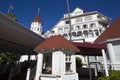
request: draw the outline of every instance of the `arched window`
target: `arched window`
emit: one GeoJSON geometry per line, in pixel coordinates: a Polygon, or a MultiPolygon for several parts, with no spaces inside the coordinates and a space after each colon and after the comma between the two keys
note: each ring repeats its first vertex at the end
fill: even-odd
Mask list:
{"type": "Polygon", "coordinates": [[[88,27],[87,24],[84,24],[82,27],[82,29],[86,29],[88,27]]]}
{"type": "Polygon", "coordinates": [[[80,29],[80,26],[75,26],[75,28],[76,30],[80,29]]]}
{"type": "Polygon", "coordinates": [[[84,31],[83,32],[84,37],[88,37],[88,31],[86,30],[84,31]]]}
{"type": "Polygon", "coordinates": [[[88,37],[93,37],[94,35],[93,36],[93,32],[94,31],[90,30],[89,31],[88,37]]]}
{"type": "Polygon", "coordinates": [[[82,32],[80,31],[78,31],[77,34],[77,36],[82,36],[82,32]]]}
{"type": "Polygon", "coordinates": [[[99,36],[99,31],[98,30],[94,30],[95,35],[98,36],[99,36]]]}
{"type": "Polygon", "coordinates": [[[72,32],[72,36],[76,37],[76,32],[72,32]]]}
{"type": "Polygon", "coordinates": [[[68,35],[67,34],[63,34],[64,37],[68,37],[68,35]]]}
{"type": "Polygon", "coordinates": [[[90,28],[92,28],[96,27],[96,24],[95,23],[91,23],[90,26],[90,28]]]}

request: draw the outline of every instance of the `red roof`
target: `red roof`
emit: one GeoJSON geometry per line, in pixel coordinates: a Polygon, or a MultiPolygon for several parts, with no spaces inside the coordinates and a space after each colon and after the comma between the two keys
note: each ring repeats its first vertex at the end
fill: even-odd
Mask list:
{"type": "Polygon", "coordinates": [[[79,52],[80,50],[70,42],[62,36],[60,35],[56,35],[58,36],[53,36],[47,39],[40,44],[35,48],[35,51],[47,50],[60,49],[64,49],[62,48],[72,50],[76,52],[79,52]]]}
{"type": "Polygon", "coordinates": [[[113,21],[113,25],[112,23],[100,36],[93,42],[97,43],[100,42],[113,38],[119,38],[120,36],[120,17],[116,19],[114,23],[113,21]]]}
{"type": "Polygon", "coordinates": [[[42,23],[41,20],[40,16],[37,14],[33,20],[33,22],[38,22],[42,23]]]}

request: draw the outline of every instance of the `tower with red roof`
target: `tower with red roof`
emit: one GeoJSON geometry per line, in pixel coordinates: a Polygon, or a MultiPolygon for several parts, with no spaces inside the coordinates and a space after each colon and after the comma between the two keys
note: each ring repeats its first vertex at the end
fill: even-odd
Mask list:
{"type": "Polygon", "coordinates": [[[41,19],[39,14],[37,14],[31,23],[31,29],[30,27],[31,30],[39,35],[42,35],[42,24],[41,19]]]}

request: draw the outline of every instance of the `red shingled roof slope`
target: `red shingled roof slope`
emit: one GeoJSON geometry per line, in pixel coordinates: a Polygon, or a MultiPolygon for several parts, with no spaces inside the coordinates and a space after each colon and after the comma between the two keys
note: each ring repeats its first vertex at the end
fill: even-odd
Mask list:
{"type": "Polygon", "coordinates": [[[116,19],[114,23],[113,21],[113,25],[112,23],[100,36],[93,42],[98,43],[112,38],[119,38],[120,36],[120,17],[116,19]]]}
{"type": "Polygon", "coordinates": [[[63,37],[64,36],[58,35],[57,36],[53,36],[47,39],[40,44],[35,48],[35,51],[45,50],[56,49],[62,49],[63,48],[73,50],[77,52],[79,52],[79,49],[70,42],[63,37]]]}
{"type": "Polygon", "coordinates": [[[38,22],[42,23],[41,20],[40,16],[39,15],[38,13],[33,20],[33,22],[38,22]]]}

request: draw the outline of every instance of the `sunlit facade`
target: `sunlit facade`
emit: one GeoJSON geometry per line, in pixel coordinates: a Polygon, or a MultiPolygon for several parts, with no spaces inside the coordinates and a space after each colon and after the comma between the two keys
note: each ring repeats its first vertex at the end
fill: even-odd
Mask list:
{"type": "Polygon", "coordinates": [[[54,27],[53,25],[53,28],[51,30],[47,31],[45,35],[43,36],[48,37],[56,35],[61,35],[65,37],[65,38],[69,40],[70,38],[70,34],[69,36],[70,30],[69,24],[71,24],[71,38],[73,42],[92,42],[106,29],[109,24],[109,18],[100,13],[96,11],[90,12],[85,12],[81,9],[80,8],[76,8],[71,14],[70,12],[70,23],[69,21],[68,14],[64,14],[63,16],[64,17],[60,19],[54,27]]]}

